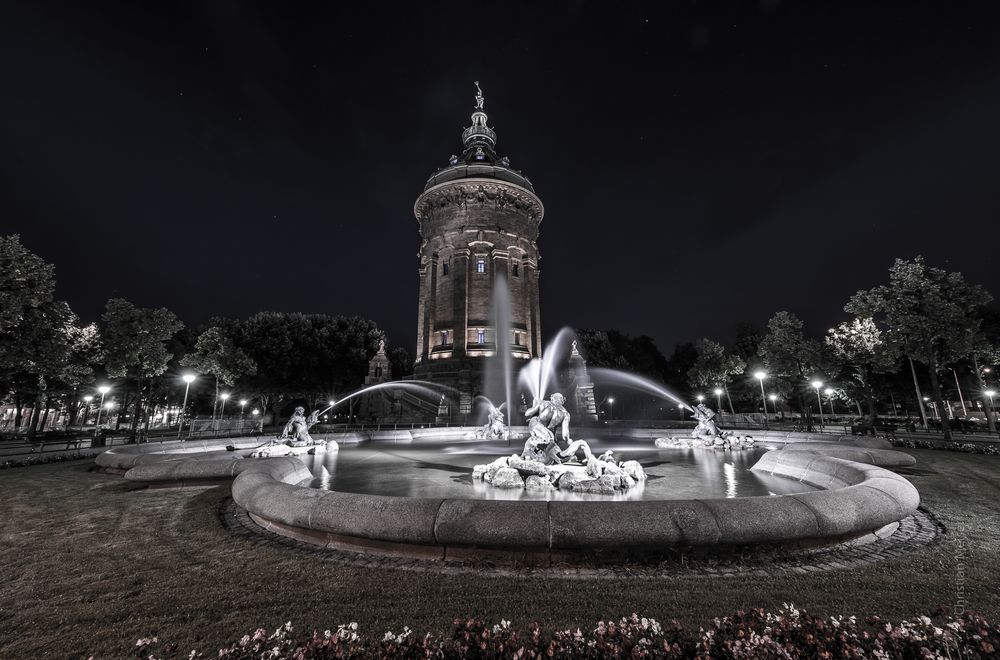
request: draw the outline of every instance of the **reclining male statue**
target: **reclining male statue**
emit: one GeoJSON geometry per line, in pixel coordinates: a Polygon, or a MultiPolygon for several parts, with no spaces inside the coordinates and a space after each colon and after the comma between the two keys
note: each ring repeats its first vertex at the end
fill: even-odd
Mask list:
{"type": "Polygon", "coordinates": [[[528,421],[529,436],[524,446],[521,458],[537,461],[547,465],[556,464],[575,457],[578,451],[582,449],[587,460],[594,458],[589,446],[584,440],[571,440],[569,429],[570,414],[565,407],[565,397],[560,393],[554,393],[548,401],[535,399],[533,406],[524,413],[528,421]],[[556,431],[560,431],[563,439],[569,445],[562,451],[556,441],[556,431]]]}

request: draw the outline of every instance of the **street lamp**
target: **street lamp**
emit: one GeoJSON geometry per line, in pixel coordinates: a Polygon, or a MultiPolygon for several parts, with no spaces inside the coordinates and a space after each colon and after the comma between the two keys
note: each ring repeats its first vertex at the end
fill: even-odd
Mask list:
{"type": "Polygon", "coordinates": [[[86,395],[82,398],[85,402],[85,413],[83,423],[84,428],[87,423],[89,416],[89,412],[90,404],[94,397],[91,395],[86,395]]]}
{"type": "Polygon", "coordinates": [[[777,410],[777,406],[776,402],[778,398],[776,394],[772,394],[767,397],[771,400],[772,404],[772,408],[776,415],[777,415],[778,411],[777,410]]]}
{"type": "Polygon", "coordinates": [[[990,410],[986,412],[988,417],[992,416],[992,413],[994,406],[993,398],[996,393],[994,390],[988,390],[983,393],[989,398],[990,404],[990,410]]]}
{"type": "Polygon", "coordinates": [[[939,418],[938,412],[936,406],[936,401],[931,401],[928,396],[923,397],[924,402],[928,402],[933,410],[933,414],[935,418],[939,418]]]}
{"type": "Polygon", "coordinates": [[[220,408],[219,417],[219,421],[216,428],[217,432],[220,428],[224,414],[224,407],[226,402],[231,395],[228,393],[222,393],[219,398],[220,398],[222,402],[220,408]]]}
{"type": "Polygon", "coordinates": [[[765,419],[766,420],[767,411],[766,404],[766,397],[764,391],[763,385],[763,381],[767,376],[766,372],[760,371],[754,372],[754,376],[759,382],[762,398],[762,406],[764,411],[765,419]]]}
{"type": "Polygon", "coordinates": [[[242,431],[244,417],[245,407],[248,402],[246,399],[241,399],[239,402],[241,408],[240,421],[240,427],[242,431]]]}
{"type": "Polygon", "coordinates": [[[823,381],[815,380],[811,383],[814,388],[816,392],[817,399],[819,410],[821,426],[822,430],[825,426],[825,421],[822,406],[821,398],[820,393],[820,389],[823,385],[823,381]]]}
{"type": "Polygon", "coordinates": [[[717,412],[721,412],[721,395],[723,391],[721,388],[715,388],[714,393],[717,398],[717,412]]]}
{"type": "Polygon", "coordinates": [[[104,406],[105,395],[111,390],[110,386],[105,385],[98,387],[98,391],[101,395],[101,400],[100,404],[98,408],[98,413],[95,425],[95,431],[100,428],[102,410],[104,406]]]}
{"type": "Polygon", "coordinates": [[[107,413],[107,418],[109,421],[110,424],[111,412],[115,407],[115,401],[109,401],[103,406],[107,413]]]}
{"type": "Polygon", "coordinates": [[[607,400],[610,405],[610,415],[609,415],[612,419],[614,418],[613,414],[613,410],[614,398],[609,396],[607,400]]]}
{"type": "Polygon", "coordinates": [[[196,376],[192,374],[182,374],[182,379],[185,383],[185,390],[183,402],[179,417],[178,430],[177,438],[180,438],[182,433],[184,419],[186,412],[186,405],[187,403],[190,385],[196,378],[196,376]]]}
{"type": "Polygon", "coordinates": [[[835,416],[835,413],[833,403],[833,397],[835,393],[835,390],[831,388],[828,388],[824,391],[828,398],[828,402],[830,406],[831,410],[831,417],[835,416]]]}

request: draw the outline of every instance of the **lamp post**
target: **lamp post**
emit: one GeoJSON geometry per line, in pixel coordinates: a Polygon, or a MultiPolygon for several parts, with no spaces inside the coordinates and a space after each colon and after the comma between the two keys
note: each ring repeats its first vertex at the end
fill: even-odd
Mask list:
{"type": "Polygon", "coordinates": [[[607,402],[608,400],[610,411],[610,416],[613,420],[614,419],[613,410],[614,398],[612,397],[608,397],[607,402]]]}
{"type": "Polygon", "coordinates": [[[254,408],[251,413],[254,421],[254,428],[256,428],[257,422],[257,418],[260,413],[259,409],[255,408],[254,408]]]}
{"type": "Polygon", "coordinates": [[[110,423],[111,413],[115,406],[114,401],[109,401],[102,406],[107,412],[106,416],[109,424],[110,423]]]}
{"type": "Polygon", "coordinates": [[[721,395],[723,391],[721,388],[715,388],[714,393],[717,398],[717,407],[716,412],[721,412],[721,395]]]}
{"type": "Polygon", "coordinates": [[[938,412],[936,406],[936,402],[930,400],[930,398],[925,396],[923,399],[925,403],[929,403],[932,409],[934,418],[939,418],[938,412]]]}
{"type": "Polygon", "coordinates": [[[825,421],[820,393],[820,389],[823,385],[822,381],[815,380],[811,383],[814,388],[816,393],[820,417],[821,429],[825,429],[825,421]]]}
{"type": "Polygon", "coordinates": [[[833,404],[833,397],[835,393],[835,390],[831,388],[828,388],[824,391],[828,398],[828,402],[831,410],[831,417],[835,417],[835,412],[833,404]]]}
{"type": "Polygon", "coordinates": [[[220,430],[222,421],[224,414],[224,409],[226,402],[231,395],[228,393],[222,393],[219,398],[221,399],[221,403],[218,422],[217,421],[216,430],[220,430]]]}
{"type": "Polygon", "coordinates": [[[98,391],[101,395],[101,399],[95,424],[95,431],[100,430],[102,409],[104,408],[105,402],[105,398],[106,394],[110,391],[111,387],[105,385],[98,387],[98,391]]]}
{"type": "Polygon", "coordinates": [[[770,399],[772,404],[772,408],[776,415],[778,414],[776,400],[777,402],[777,395],[775,394],[771,394],[768,398],[770,399]]]}
{"type": "Polygon", "coordinates": [[[85,403],[85,409],[83,422],[82,426],[86,426],[89,416],[90,404],[94,397],[91,395],[87,395],[82,398],[85,403]]]}
{"type": "Polygon", "coordinates": [[[994,390],[987,390],[983,393],[989,398],[989,410],[986,411],[987,419],[992,418],[994,403],[993,398],[996,393],[994,390]]]}
{"type": "Polygon", "coordinates": [[[754,377],[758,380],[762,397],[762,405],[766,421],[767,410],[766,403],[766,397],[763,386],[763,381],[767,376],[766,372],[760,371],[754,372],[754,377]]]}
{"type": "Polygon", "coordinates": [[[185,390],[182,407],[179,415],[178,430],[177,438],[181,438],[184,420],[186,413],[186,407],[190,385],[196,378],[196,376],[192,374],[182,374],[182,379],[185,383],[185,390]]]}
{"type": "Polygon", "coordinates": [[[244,419],[245,407],[248,402],[246,399],[241,399],[239,402],[241,408],[240,421],[240,430],[242,431],[244,419]]]}

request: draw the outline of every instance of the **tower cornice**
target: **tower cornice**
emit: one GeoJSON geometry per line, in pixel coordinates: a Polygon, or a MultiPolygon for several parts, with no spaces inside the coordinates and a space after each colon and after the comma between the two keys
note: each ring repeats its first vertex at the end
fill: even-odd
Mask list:
{"type": "Polygon", "coordinates": [[[414,205],[414,214],[418,221],[423,220],[430,210],[455,206],[462,208],[477,207],[489,207],[499,209],[511,208],[525,211],[530,219],[540,223],[544,215],[544,207],[537,195],[523,187],[515,184],[487,178],[464,178],[438,184],[427,189],[418,197],[414,205]]]}

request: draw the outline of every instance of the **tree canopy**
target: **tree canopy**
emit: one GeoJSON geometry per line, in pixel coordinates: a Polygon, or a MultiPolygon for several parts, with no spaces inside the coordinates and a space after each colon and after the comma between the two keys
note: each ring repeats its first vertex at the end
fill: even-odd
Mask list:
{"type": "MultiPolygon", "coordinates": [[[[979,308],[993,299],[982,287],[968,283],[961,274],[929,266],[921,256],[911,261],[896,259],[889,271],[889,283],[855,293],[844,310],[863,318],[872,318],[883,330],[888,341],[900,347],[906,355],[927,365],[931,381],[932,395],[940,410],[946,410],[938,376],[939,365],[970,355],[973,348],[973,340],[980,326],[979,308]]],[[[951,438],[947,415],[940,415],[946,440],[951,438]]]]}
{"type": "Polygon", "coordinates": [[[54,267],[22,245],[17,234],[9,236],[0,236],[0,331],[20,324],[29,310],[36,310],[53,300],[55,285],[54,267]]]}

